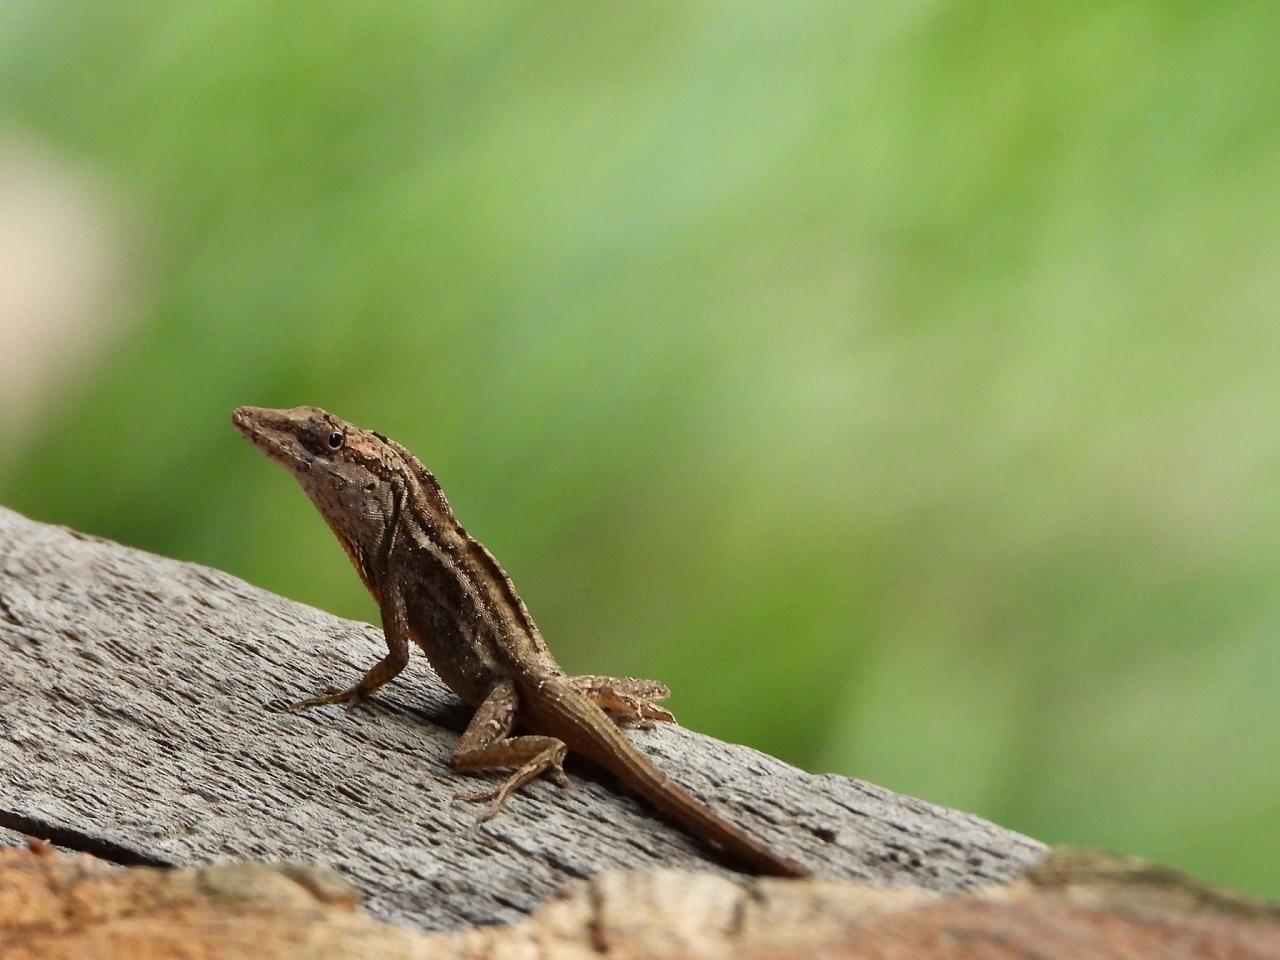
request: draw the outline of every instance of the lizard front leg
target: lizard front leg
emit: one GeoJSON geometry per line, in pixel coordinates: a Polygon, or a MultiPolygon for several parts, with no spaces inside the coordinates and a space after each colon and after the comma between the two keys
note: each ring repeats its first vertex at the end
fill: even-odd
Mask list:
{"type": "Polygon", "coordinates": [[[674,716],[667,710],[657,705],[657,701],[663,700],[670,696],[670,688],[658,681],[635,678],[615,678],[599,676],[582,675],[567,678],[569,683],[581,694],[594,702],[614,719],[619,726],[636,726],[642,728],[653,728],[654,721],[674,722],[674,716]]]}
{"type": "Polygon", "coordinates": [[[519,698],[512,683],[505,681],[495,686],[477,710],[460,739],[451,759],[451,765],[460,772],[478,772],[519,766],[504,783],[494,789],[473,794],[455,794],[456,798],[474,802],[493,801],[479,819],[488,819],[500,809],[509,794],[545,772],[563,787],[569,783],[563,772],[563,763],[567,750],[566,743],[554,737],[529,735],[509,737],[515,722],[519,698]]]}
{"type": "Polygon", "coordinates": [[[349,710],[386,683],[395,678],[405,667],[409,658],[409,642],[410,636],[403,597],[399,590],[392,589],[386,591],[380,605],[384,633],[389,652],[368,671],[358,683],[346,689],[329,688],[327,693],[292,704],[288,709],[295,711],[317,706],[341,703],[349,710]]]}

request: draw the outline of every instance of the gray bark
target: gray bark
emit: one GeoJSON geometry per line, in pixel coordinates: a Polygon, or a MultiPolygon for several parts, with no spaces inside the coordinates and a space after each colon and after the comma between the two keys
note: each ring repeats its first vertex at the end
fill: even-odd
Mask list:
{"type": "MultiPolygon", "coordinates": [[[[370,703],[349,714],[333,707],[292,715],[281,708],[331,682],[348,683],[384,652],[381,630],[272,595],[218,570],[171,560],[28,519],[0,507],[0,827],[6,840],[31,833],[123,863],[191,865],[235,858],[331,865],[362,890],[373,914],[427,929],[510,921],[526,914],[568,879],[620,867],[672,866],[725,870],[718,856],[584,765],[571,766],[572,789],[535,782],[491,820],[477,825],[477,806],[450,800],[455,791],[476,789],[477,781],[454,774],[446,761],[469,713],[420,659],[370,703]]],[[[1044,852],[1041,844],[972,816],[836,775],[811,775],[746,747],[726,744],[680,727],[630,734],[663,770],[718,810],[823,875],[948,890],[1010,878],[1044,852]]]]}

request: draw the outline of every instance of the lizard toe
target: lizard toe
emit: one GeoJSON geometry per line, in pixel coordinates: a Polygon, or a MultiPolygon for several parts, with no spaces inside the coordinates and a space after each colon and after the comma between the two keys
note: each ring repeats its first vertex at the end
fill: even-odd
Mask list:
{"type": "Polygon", "coordinates": [[[287,708],[289,712],[298,712],[315,707],[337,704],[342,704],[345,709],[349,710],[360,702],[363,698],[356,688],[341,689],[328,685],[324,694],[309,698],[290,704],[287,708]]]}

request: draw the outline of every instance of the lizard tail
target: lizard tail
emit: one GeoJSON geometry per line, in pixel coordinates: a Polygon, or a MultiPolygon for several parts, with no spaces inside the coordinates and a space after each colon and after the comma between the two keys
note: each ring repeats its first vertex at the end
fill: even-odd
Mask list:
{"type": "Polygon", "coordinates": [[[673,819],[696,836],[712,841],[746,866],[761,874],[788,877],[809,877],[810,871],[794,861],[774,852],[747,832],[724,819],[657,769],[628,739],[602,709],[565,683],[543,679],[521,699],[521,709],[530,715],[539,731],[559,737],[569,748],[611,773],[655,808],[673,819]]]}

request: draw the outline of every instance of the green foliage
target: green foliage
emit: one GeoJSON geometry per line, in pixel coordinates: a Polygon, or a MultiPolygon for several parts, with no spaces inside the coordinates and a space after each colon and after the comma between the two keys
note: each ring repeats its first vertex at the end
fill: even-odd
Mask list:
{"type": "Polygon", "coordinates": [[[1278,895],[1280,675],[1280,325],[1276,323],[1280,149],[1280,17],[1274,4],[794,4],[28,3],[0,6],[0,117],[10,132],[39,139],[115,184],[149,259],[133,324],[89,376],[67,384],[0,477],[0,500],[28,513],[213,566],[348,616],[376,616],[356,578],[299,491],[233,434],[232,406],[316,403],[400,438],[436,469],[462,518],[502,559],[570,669],[661,676],[684,723],[818,769],[833,769],[983,814],[1038,837],[1148,854],[1216,879],[1278,895]]]}

